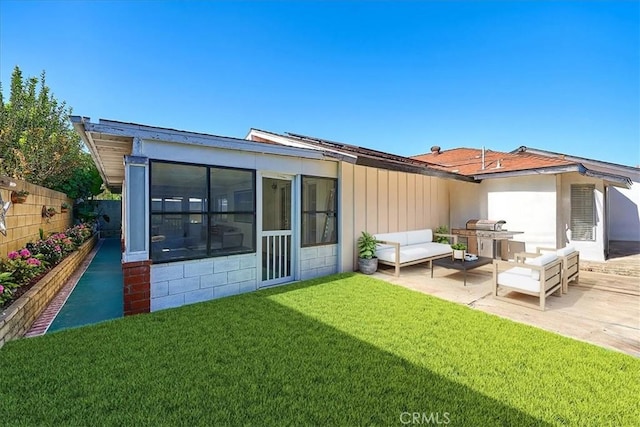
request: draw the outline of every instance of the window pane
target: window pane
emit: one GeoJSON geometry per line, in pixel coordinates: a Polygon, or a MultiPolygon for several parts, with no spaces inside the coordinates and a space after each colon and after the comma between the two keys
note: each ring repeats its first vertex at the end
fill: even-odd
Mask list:
{"type": "Polygon", "coordinates": [[[303,211],[337,211],[337,200],[336,196],[337,180],[325,178],[320,178],[304,177],[303,180],[302,199],[303,205],[303,211]]]}
{"type": "Polygon", "coordinates": [[[336,217],[331,213],[302,213],[302,227],[303,231],[302,242],[303,245],[312,245],[337,243],[336,217]]]}
{"type": "Polygon", "coordinates": [[[213,212],[255,212],[255,180],[253,171],[219,168],[211,168],[210,173],[211,190],[210,196],[213,201],[211,208],[213,212]]]}
{"type": "Polygon", "coordinates": [[[206,167],[198,166],[151,162],[151,186],[152,212],[199,212],[206,211],[207,184],[206,173],[206,167]]]}
{"type": "Polygon", "coordinates": [[[129,207],[130,211],[129,218],[129,233],[130,237],[129,248],[129,252],[137,252],[145,250],[145,220],[145,189],[146,185],[145,178],[145,168],[140,166],[133,166],[129,165],[129,187],[128,194],[137,195],[129,198],[129,207]]]}
{"type": "Polygon", "coordinates": [[[309,177],[303,177],[302,182],[302,246],[316,245],[337,243],[337,180],[329,178],[309,177]]]}
{"type": "MultiPolygon", "coordinates": [[[[255,241],[254,237],[255,223],[255,215],[251,214],[244,214],[246,221],[228,220],[227,215],[219,214],[221,215],[212,215],[210,230],[211,236],[211,247],[212,255],[216,256],[236,253],[255,252],[255,241]]],[[[236,213],[235,217],[239,216],[236,213]]]]}
{"type": "Polygon", "coordinates": [[[203,257],[207,255],[206,214],[152,214],[151,221],[152,238],[151,236],[152,258],[155,261],[162,261],[184,259],[203,257]]]}
{"type": "Polygon", "coordinates": [[[157,262],[255,252],[255,171],[202,166],[151,162],[151,233],[152,259],[157,262]]]}
{"type": "Polygon", "coordinates": [[[594,241],[595,213],[595,204],[594,197],[595,185],[571,185],[571,240],[594,241]]]}

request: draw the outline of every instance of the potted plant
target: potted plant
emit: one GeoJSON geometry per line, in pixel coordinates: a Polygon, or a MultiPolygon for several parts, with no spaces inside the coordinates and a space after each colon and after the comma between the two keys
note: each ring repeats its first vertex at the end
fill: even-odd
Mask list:
{"type": "Polygon", "coordinates": [[[68,212],[69,208],[70,210],[70,205],[68,203],[64,202],[63,202],[61,206],[61,212],[63,213],[68,212]]]}
{"type": "Polygon", "coordinates": [[[42,217],[45,218],[50,218],[54,216],[57,212],[55,208],[54,207],[50,207],[48,208],[45,206],[43,206],[42,209],[42,217]]]}
{"type": "Polygon", "coordinates": [[[457,243],[450,245],[453,250],[453,259],[459,259],[464,260],[465,254],[467,247],[465,244],[461,243],[457,243]]]}
{"type": "Polygon", "coordinates": [[[20,190],[18,191],[12,191],[11,196],[11,201],[15,204],[23,203],[26,201],[27,197],[30,193],[28,191],[24,190],[20,190]]]}
{"type": "MultiPolygon", "coordinates": [[[[434,234],[449,234],[449,230],[447,225],[441,225],[434,230],[434,234]]],[[[434,241],[438,243],[442,243],[446,244],[450,243],[449,238],[444,236],[440,236],[434,235],[434,241]]]]}
{"type": "Polygon", "coordinates": [[[378,242],[375,236],[367,232],[363,231],[361,236],[358,239],[358,252],[359,250],[358,266],[360,271],[365,274],[373,274],[377,270],[378,264],[378,260],[375,255],[378,242]]]}

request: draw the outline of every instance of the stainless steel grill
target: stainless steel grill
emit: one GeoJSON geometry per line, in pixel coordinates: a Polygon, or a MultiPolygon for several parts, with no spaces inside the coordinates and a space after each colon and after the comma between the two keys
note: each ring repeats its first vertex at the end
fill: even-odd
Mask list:
{"type": "Polygon", "coordinates": [[[485,257],[498,258],[501,254],[501,241],[512,239],[514,235],[524,233],[517,231],[509,231],[502,228],[507,221],[501,220],[472,219],[466,222],[466,229],[452,229],[452,233],[461,237],[460,241],[466,241],[469,253],[473,253],[485,257]]]}
{"type": "Polygon", "coordinates": [[[497,231],[501,231],[504,224],[507,222],[503,220],[496,221],[492,220],[474,219],[467,221],[466,230],[476,230],[497,231]]]}

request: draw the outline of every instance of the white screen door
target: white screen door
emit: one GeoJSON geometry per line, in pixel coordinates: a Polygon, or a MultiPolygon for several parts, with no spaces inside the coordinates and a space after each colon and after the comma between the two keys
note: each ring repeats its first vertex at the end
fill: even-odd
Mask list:
{"type": "Polygon", "coordinates": [[[262,261],[261,286],[266,286],[293,281],[292,262],[292,181],[287,179],[263,177],[262,186],[262,261]]]}

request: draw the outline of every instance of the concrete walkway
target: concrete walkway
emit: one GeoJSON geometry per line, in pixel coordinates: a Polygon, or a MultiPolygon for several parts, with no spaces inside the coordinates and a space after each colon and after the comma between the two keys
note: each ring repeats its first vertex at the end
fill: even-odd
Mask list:
{"type": "MultiPolygon", "coordinates": [[[[492,298],[492,264],[467,272],[467,286],[463,287],[463,272],[438,267],[434,267],[434,277],[430,278],[430,271],[425,264],[401,268],[400,278],[380,272],[375,273],[375,277],[401,286],[474,308],[479,310],[597,345],[640,357],[640,280],[636,277],[614,275],[585,271],[581,271],[579,284],[569,286],[569,292],[561,297],[550,296],[547,300],[547,308],[544,312],[492,298]]],[[[519,294],[512,294],[522,298],[530,298],[535,302],[535,298],[519,294]]]]}

